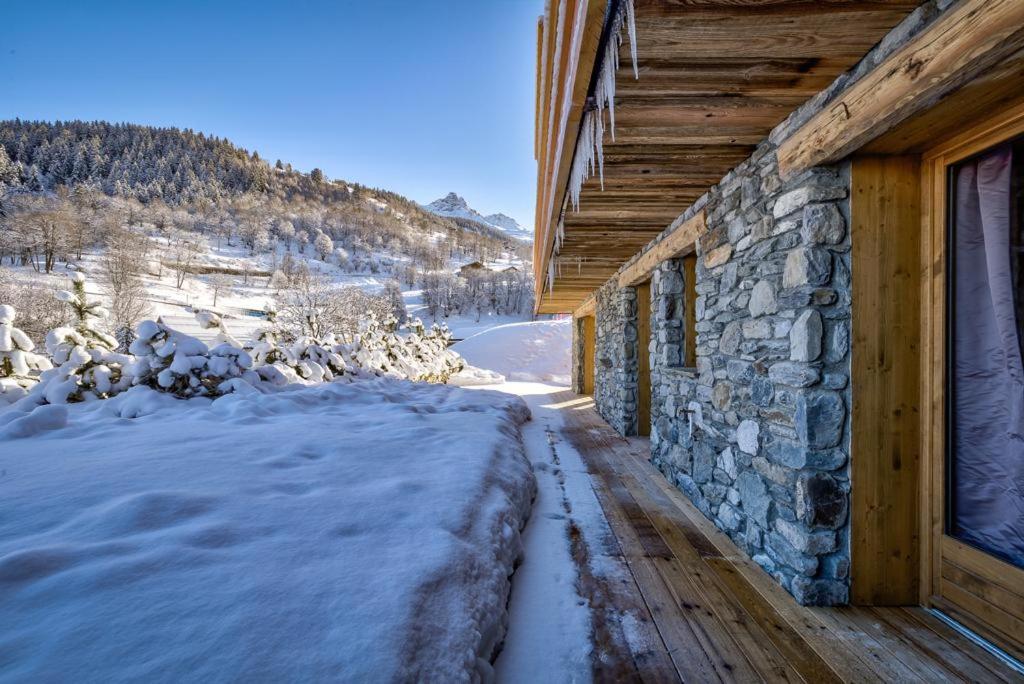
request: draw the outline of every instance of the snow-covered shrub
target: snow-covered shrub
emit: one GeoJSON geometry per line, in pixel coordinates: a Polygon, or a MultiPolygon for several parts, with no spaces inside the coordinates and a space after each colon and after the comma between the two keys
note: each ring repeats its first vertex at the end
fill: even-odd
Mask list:
{"type": "Polygon", "coordinates": [[[16,314],[14,307],[7,305],[0,305],[0,403],[11,403],[25,396],[30,388],[36,384],[39,372],[48,370],[52,367],[48,359],[44,356],[34,353],[35,345],[25,333],[14,325],[16,314]]]}
{"type": "Polygon", "coordinates": [[[232,391],[237,388],[237,384],[231,381],[240,379],[251,384],[259,383],[259,376],[252,371],[252,360],[247,352],[227,344],[221,344],[211,350],[201,341],[153,321],[144,321],[138,328],[138,338],[132,343],[130,351],[136,357],[131,369],[135,384],[141,384],[185,398],[196,396],[214,396],[232,391]]]}
{"type": "Polygon", "coordinates": [[[428,382],[445,383],[465,366],[460,356],[449,349],[451,335],[447,328],[435,326],[427,332],[420,320],[415,319],[405,327],[409,333],[401,336],[395,318],[391,318],[381,321],[371,315],[353,344],[345,347],[347,355],[357,367],[372,373],[428,382]]]}
{"type": "Polygon", "coordinates": [[[202,310],[197,310],[194,315],[200,327],[207,330],[214,329],[219,330],[215,340],[217,345],[222,344],[227,344],[240,350],[244,345],[230,334],[221,317],[214,312],[202,310]]]}
{"type": "Polygon", "coordinates": [[[57,327],[46,335],[46,349],[55,367],[41,374],[40,385],[32,391],[41,395],[47,403],[58,404],[107,398],[129,387],[132,382],[124,369],[131,360],[128,356],[115,352],[119,341],[95,327],[96,322],[107,314],[98,302],[89,300],[85,291],[85,275],[76,271],[72,277],[72,291],[57,291],[57,298],[69,305],[75,317],[73,326],[57,327]]]}
{"type": "Polygon", "coordinates": [[[261,332],[256,340],[247,345],[252,355],[254,369],[262,379],[274,385],[282,385],[294,382],[321,383],[347,375],[350,370],[343,355],[335,350],[333,340],[321,342],[309,337],[302,337],[289,344],[280,344],[272,331],[267,330],[261,332]]]}

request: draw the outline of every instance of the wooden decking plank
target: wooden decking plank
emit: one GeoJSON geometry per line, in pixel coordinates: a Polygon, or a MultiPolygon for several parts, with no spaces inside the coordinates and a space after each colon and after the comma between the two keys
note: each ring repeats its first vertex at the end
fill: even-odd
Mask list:
{"type": "MultiPolygon", "coordinates": [[[[968,658],[982,668],[976,678],[973,674],[968,677],[972,681],[983,681],[987,680],[1009,682],[1023,682],[1024,677],[1010,670],[979,646],[955,631],[949,626],[919,607],[903,607],[890,610],[898,613],[910,623],[914,623],[921,628],[921,633],[910,628],[909,633],[913,635],[924,634],[931,634],[939,639],[933,645],[940,658],[948,657],[948,653],[955,652],[968,658]]],[[[968,663],[964,668],[965,674],[975,671],[968,663]]]]}
{"type": "Polygon", "coordinates": [[[810,608],[799,606],[789,594],[748,557],[649,462],[647,441],[619,437],[586,402],[564,412],[565,432],[585,461],[596,493],[650,616],[674,665],[674,673],[687,681],[803,680],[808,682],[833,681],[1022,681],[994,657],[919,608],[810,608]]]}
{"type": "Polygon", "coordinates": [[[924,651],[918,648],[912,641],[901,638],[898,631],[872,611],[862,607],[848,607],[841,610],[842,615],[852,623],[871,636],[895,659],[902,663],[929,682],[945,682],[962,681],[958,674],[932,658],[924,651]]]}
{"type": "Polygon", "coordinates": [[[877,621],[885,624],[892,636],[919,653],[921,657],[940,664],[950,672],[952,678],[965,681],[994,680],[995,675],[979,664],[959,648],[950,648],[951,645],[928,628],[906,616],[900,607],[874,607],[863,609],[877,621]]]}
{"type": "Polygon", "coordinates": [[[671,485],[647,459],[637,456],[633,460],[642,471],[649,474],[650,481],[664,492],[697,529],[701,530],[744,579],[805,641],[844,681],[869,681],[877,679],[879,675],[860,649],[838,649],[828,627],[810,611],[796,604],[792,597],[756,564],[736,548],[734,543],[697,509],[684,494],[671,485]]]}
{"type": "MultiPolygon", "coordinates": [[[[685,681],[716,682],[720,680],[712,663],[687,623],[679,618],[678,607],[650,559],[645,554],[643,545],[612,494],[595,456],[596,446],[589,444],[590,452],[583,456],[589,467],[594,467],[596,476],[593,482],[594,490],[612,528],[622,544],[626,561],[634,577],[654,622],[658,629],[679,678],[685,681]]],[[[587,440],[583,437],[578,444],[587,444],[587,440]]]]}
{"type": "MultiPolygon", "coordinates": [[[[724,560],[719,553],[709,556],[700,552],[690,545],[690,539],[674,524],[680,516],[672,515],[674,506],[662,494],[660,500],[657,492],[646,490],[646,483],[638,479],[629,469],[629,459],[623,459],[619,464],[619,475],[649,516],[657,529],[673,552],[682,574],[693,585],[695,600],[703,602],[726,628],[728,638],[734,641],[750,664],[763,677],[771,681],[798,681],[800,677],[775,646],[762,629],[715,578],[714,570],[704,560],[724,560]]],[[[704,546],[710,543],[704,538],[704,546]]]]}

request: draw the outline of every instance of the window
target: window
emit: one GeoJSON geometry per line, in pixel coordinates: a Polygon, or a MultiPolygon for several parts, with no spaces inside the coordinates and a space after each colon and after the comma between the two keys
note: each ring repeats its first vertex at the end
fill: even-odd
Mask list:
{"type": "Polygon", "coordinates": [[[666,261],[666,270],[678,278],[669,277],[664,280],[670,283],[681,283],[681,287],[666,287],[663,291],[663,300],[659,305],[659,316],[667,344],[665,361],[668,367],[690,369],[695,368],[697,339],[696,328],[696,254],[666,261]]]}

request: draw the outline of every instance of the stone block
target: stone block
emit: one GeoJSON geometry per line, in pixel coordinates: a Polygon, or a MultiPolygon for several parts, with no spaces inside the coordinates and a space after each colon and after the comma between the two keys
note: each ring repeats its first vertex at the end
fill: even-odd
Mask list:
{"type": "Polygon", "coordinates": [[[783,361],[772,365],[769,369],[769,379],[774,383],[800,388],[810,386],[818,382],[821,373],[815,367],[790,361],[783,361]]]}
{"type": "Polygon", "coordinates": [[[824,449],[837,446],[841,440],[846,413],[845,405],[842,399],[836,392],[828,390],[802,391],[797,396],[794,418],[796,431],[803,444],[813,449],[824,449]]]}
{"type": "Polygon", "coordinates": [[[739,474],[736,480],[735,487],[739,493],[743,510],[750,518],[758,523],[763,527],[768,527],[768,512],[771,501],[764,482],[756,472],[744,471],[739,474]]]}
{"type": "Polygon", "coordinates": [[[760,280],[754,286],[751,292],[748,307],[751,316],[756,317],[767,314],[773,314],[777,312],[778,308],[776,298],[776,288],[770,281],[764,280],[760,280]]]}
{"type": "Polygon", "coordinates": [[[813,555],[820,555],[832,552],[836,549],[836,532],[829,530],[820,530],[812,531],[802,524],[785,520],[780,518],[775,521],[776,530],[798,551],[813,555]]]}
{"type": "Polygon", "coordinates": [[[840,243],[844,238],[846,230],[845,221],[837,205],[833,203],[811,204],[804,207],[801,231],[801,237],[806,245],[832,245],[840,243]]]}
{"type": "Polygon", "coordinates": [[[738,321],[733,321],[726,326],[719,341],[719,349],[722,353],[731,356],[735,356],[742,340],[742,323],[738,321]]]}
{"type": "Polygon", "coordinates": [[[811,202],[822,202],[830,200],[840,199],[846,196],[846,190],[839,187],[804,186],[783,194],[777,199],[773,207],[773,215],[776,219],[784,217],[802,209],[811,202]]]}
{"type": "Polygon", "coordinates": [[[786,259],[783,275],[783,288],[789,288],[800,287],[806,285],[823,285],[827,283],[831,274],[831,255],[827,249],[800,247],[789,252],[786,259]]]}
{"type": "Polygon", "coordinates": [[[796,510],[799,518],[807,525],[813,528],[837,529],[846,523],[848,508],[848,493],[840,482],[830,475],[821,472],[801,475],[797,482],[796,510]]]}
{"type": "Polygon", "coordinates": [[[692,474],[693,480],[697,483],[704,483],[709,482],[712,478],[712,471],[715,463],[716,455],[710,445],[705,442],[699,442],[694,445],[693,452],[693,463],[692,474]]]}
{"type": "Polygon", "coordinates": [[[790,360],[800,362],[810,362],[815,360],[820,356],[822,349],[823,330],[821,315],[817,310],[805,310],[796,318],[789,333],[790,347],[790,360]]]}
{"type": "Polygon", "coordinates": [[[758,452],[759,442],[760,427],[758,423],[752,420],[744,420],[739,425],[736,432],[737,444],[739,449],[744,452],[753,455],[758,452]]]}
{"type": "Polygon", "coordinates": [[[763,376],[758,375],[753,378],[751,382],[751,400],[755,405],[763,407],[768,407],[771,403],[774,397],[775,388],[772,382],[763,376]]]}
{"type": "Polygon", "coordinates": [[[807,577],[795,577],[791,584],[790,589],[797,602],[805,606],[831,606],[847,604],[849,599],[849,589],[845,582],[828,579],[811,579],[807,577]]]}

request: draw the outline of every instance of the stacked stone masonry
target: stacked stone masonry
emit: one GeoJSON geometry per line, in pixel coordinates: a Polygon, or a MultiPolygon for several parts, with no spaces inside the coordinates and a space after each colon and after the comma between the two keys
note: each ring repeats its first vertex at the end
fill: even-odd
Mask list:
{"type": "Polygon", "coordinates": [[[696,283],[685,283],[681,260],[664,261],[651,276],[651,342],[637,340],[637,289],[618,287],[615,277],[597,291],[595,401],[600,414],[621,434],[637,434],[637,353],[650,353],[652,462],[708,516],[803,605],[846,604],[849,593],[850,542],[849,511],[851,304],[848,164],[820,167],[788,180],[779,177],[776,148],[800,125],[951,5],[948,1],[924,3],[851,70],[797,111],[702,199],[708,229],[697,245],[696,283]],[[697,367],[680,368],[685,287],[696,287],[697,367]]]}

